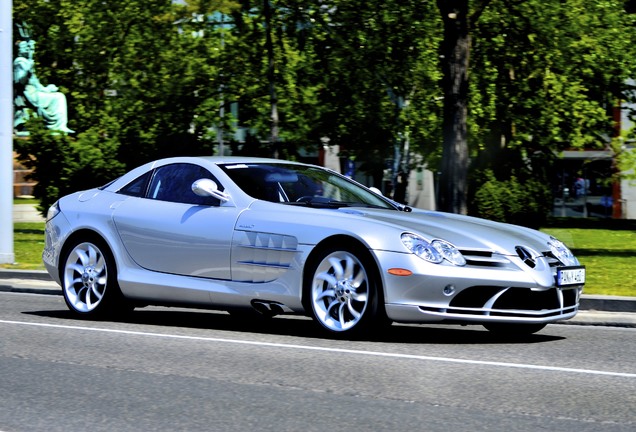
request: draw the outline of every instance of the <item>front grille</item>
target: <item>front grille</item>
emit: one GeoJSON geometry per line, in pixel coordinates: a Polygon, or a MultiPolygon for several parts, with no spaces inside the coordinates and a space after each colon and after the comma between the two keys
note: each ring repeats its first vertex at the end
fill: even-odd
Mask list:
{"type": "Polygon", "coordinates": [[[548,262],[551,268],[552,267],[556,267],[564,265],[564,264],[559,261],[550,251],[542,253],[548,262]]]}
{"type": "Polygon", "coordinates": [[[491,251],[485,250],[460,250],[461,254],[465,258],[467,265],[470,265],[482,267],[503,267],[509,264],[511,262],[504,256],[499,254],[495,254],[491,251]]]}
{"type": "Polygon", "coordinates": [[[442,309],[436,308],[420,307],[424,311],[447,315],[466,316],[517,317],[535,318],[546,317],[552,317],[567,314],[577,310],[579,289],[569,289],[565,290],[554,288],[546,290],[534,290],[527,288],[484,286],[475,286],[466,289],[456,295],[447,308],[442,309]]]}
{"type": "MultiPolygon", "coordinates": [[[[487,267],[491,268],[495,267],[507,267],[511,265],[511,261],[504,255],[485,250],[459,250],[465,259],[468,266],[487,267]]],[[[516,250],[517,256],[527,265],[531,268],[535,268],[537,257],[533,258],[531,253],[528,249],[521,247],[517,247],[516,250]]],[[[553,268],[564,265],[549,251],[545,251],[540,254],[545,258],[549,266],[553,268]]]]}
{"type": "Polygon", "coordinates": [[[517,254],[524,264],[531,268],[535,268],[537,263],[536,261],[537,257],[535,257],[533,253],[528,249],[522,246],[516,246],[515,250],[517,254]]]}

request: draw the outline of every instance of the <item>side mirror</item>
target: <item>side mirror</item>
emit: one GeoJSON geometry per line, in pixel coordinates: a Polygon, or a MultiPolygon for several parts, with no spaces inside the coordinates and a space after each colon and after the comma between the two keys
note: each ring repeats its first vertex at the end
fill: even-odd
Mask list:
{"type": "Polygon", "coordinates": [[[229,201],[230,197],[229,195],[223,192],[218,190],[218,185],[211,179],[204,178],[196,181],[192,184],[192,190],[196,195],[204,197],[213,197],[218,199],[223,202],[229,201]]]}

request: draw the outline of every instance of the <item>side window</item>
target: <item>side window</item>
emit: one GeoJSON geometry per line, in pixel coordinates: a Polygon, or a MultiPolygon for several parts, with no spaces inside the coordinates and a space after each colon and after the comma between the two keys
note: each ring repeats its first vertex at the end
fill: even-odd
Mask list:
{"type": "Polygon", "coordinates": [[[152,172],[148,172],[134,180],[119,190],[118,193],[131,196],[138,197],[142,197],[145,195],[146,189],[152,172]]]}
{"type": "MultiPolygon", "coordinates": [[[[217,206],[221,204],[217,198],[197,196],[191,189],[192,184],[197,180],[204,178],[208,178],[218,182],[207,170],[197,165],[185,163],[178,163],[160,167],[155,170],[147,192],[147,198],[165,201],[197,205],[206,205],[217,206]]],[[[221,184],[218,188],[222,190],[221,184]]]]}
{"type": "Polygon", "coordinates": [[[277,182],[267,181],[267,172],[263,170],[255,168],[248,168],[244,169],[232,170],[232,178],[241,189],[253,198],[274,202],[280,202],[281,200],[277,182]]]}

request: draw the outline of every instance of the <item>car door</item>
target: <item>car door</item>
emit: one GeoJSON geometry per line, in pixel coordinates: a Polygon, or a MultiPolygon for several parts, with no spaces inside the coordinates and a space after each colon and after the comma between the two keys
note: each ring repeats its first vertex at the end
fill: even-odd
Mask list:
{"type": "Polygon", "coordinates": [[[202,178],[208,178],[218,182],[207,169],[195,164],[185,163],[176,163],[160,167],[135,180],[122,189],[121,193],[133,195],[114,209],[113,218],[116,228],[129,255],[139,266],[152,271],[181,275],[230,280],[231,276],[230,253],[233,232],[239,209],[227,204],[223,205],[215,198],[198,196],[192,192],[191,186],[193,182],[202,178]]]}

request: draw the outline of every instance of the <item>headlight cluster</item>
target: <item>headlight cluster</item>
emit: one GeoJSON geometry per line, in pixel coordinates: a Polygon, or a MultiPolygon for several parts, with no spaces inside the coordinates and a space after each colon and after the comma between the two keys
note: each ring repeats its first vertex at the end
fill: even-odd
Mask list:
{"type": "Polygon", "coordinates": [[[567,246],[562,242],[551,236],[548,244],[550,248],[553,255],[560,261],[565,265],[579,265],[579,262],[567,246]]]}
{"type": "Polygon", "coordinates": [[[415,234],[411,233],[403,233],[401,237],[402,242],[409,251],[421,258],[427,261],[438,264],[446,260],[451,263],[458,266],[464,266],[466,262],[460,251],[453,245],[443,240],[437,239],[430,242],[415,234]]]}

